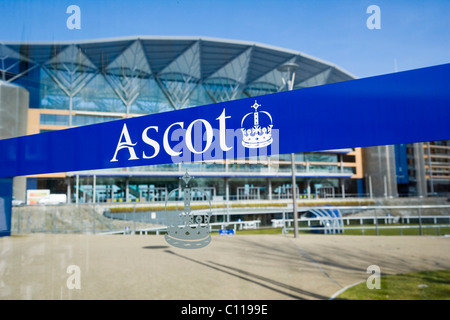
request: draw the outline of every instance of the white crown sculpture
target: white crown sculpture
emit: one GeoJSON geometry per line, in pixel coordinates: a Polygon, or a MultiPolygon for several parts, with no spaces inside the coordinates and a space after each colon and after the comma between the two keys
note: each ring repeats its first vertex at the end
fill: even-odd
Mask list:
{"type": "Polygon", "coordinates": [[[211,202],[207,194],[202,190],[198,188],[188,188],[189,181],[193,178],[186,171],[185,175],[181,178],[185,183],[185,187],[172,190],[167,197],[165,206],[167,219],[167,233],[165,236],[165,240],[170,244],[176,247],[187,249],[201,248],[209,244],[211,240],[211,236],[209,235],[210,227],[209,223],[211,215],[211,202]],[[199,191],[206,196],[209,202],[209,210],[202,213],[193,214],[190,207],[192,191],[199,191]],[[183,191],[184,197],[184,206],[183,211],[172,213],[167,213],[167,201],[171,195],[173,193],[178,190],[183,191]]]}
{"type": "Polygon", "coordinates": [[[273,125],[271,116],[268,112],[264,111],[256,111],[260,106],[255,100],[255,104],[251,107],[255,109],[255,111],[246,114],[242,119],[241,124],[241,128],[243,136],[242,143],[243,146],[249,148],[257,148],[264,147],[269,145],[273,142],[272,133],[272,129],[273,125]],[[263,126],[260,125],[261,121],[261,116],[265,116],[263,117],[270,123],[263,126]],[[248,116],[253,114],[253,122],[246,120],[248,116]]]}

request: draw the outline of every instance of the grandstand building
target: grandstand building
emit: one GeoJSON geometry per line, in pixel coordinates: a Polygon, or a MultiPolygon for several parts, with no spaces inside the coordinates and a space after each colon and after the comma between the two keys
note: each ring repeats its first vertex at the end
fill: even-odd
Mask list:
{"type": "MultiPolygon", "coordinates": [[[[286,80],[277,68],[286,63],[296,63],[299,67],[295,74],[294,89],[304,88],[354,79],[354,76],[337,66],[297,51],[288,50],[257,43],[209,38],[141,36],[76,42],[0,43],[0,79],[26,88],[29,93],[27,135],[109,121],[274,93],[286,90],[286,80]]],[[[67,172],[30,176],[26,177],[26,189],[50,189],[52,193],[67,193],[70,202],[160,201],[167,192],[179,186],[179,178],[187,168],[200,186],[208,188],[213,199],[278,199],[289,198],[291,193],[291,155],[280,156],[253,164],[243,159],[185,164],[173,164],[79,172],[67,172]]],[[[363,172],[363,161],[361,148],[295,154],[295,162],[297,187],[301,198],[358,196],[368,192],[363,172]]],[[[25,190],[15,197],[25,199],[25,190]]],[[[434,151],[443,149],[432,146],[434,151]]]]}

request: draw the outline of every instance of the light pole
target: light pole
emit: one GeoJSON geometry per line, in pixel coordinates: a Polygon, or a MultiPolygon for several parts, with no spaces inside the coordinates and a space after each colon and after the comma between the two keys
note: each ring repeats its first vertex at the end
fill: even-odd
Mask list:
{"type": "MultiPolygon", "coordinates": [[[[293,209],[294,231],[294,238],[298,238],[298,223],[297,200],[296,184],[295,161],[295,154],[291,152],[291,161],[292,183],[292,187],[293,209]]],[[[286,85],[289,91],[293,90],[294,83],[295,77],[295,71],[300,67],[295,63],[285,63],[276,69],[284,75],[283,78],[284,85],[286,85]]]]}

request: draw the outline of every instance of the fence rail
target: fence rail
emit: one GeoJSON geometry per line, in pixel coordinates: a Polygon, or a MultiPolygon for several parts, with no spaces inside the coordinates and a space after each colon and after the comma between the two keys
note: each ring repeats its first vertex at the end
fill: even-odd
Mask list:
{"type": "MultiPolygon", "coordinates": [[[[421,220],[423,224],[424,220],[432,220],[434,224],[438,224],[438,220],[443,220],[450,224],[450,216],[407,216],[403,217],[399,216],[367,216],[365,217],[342,217],[343,221],[345,221],[345,225],[351,225],[350,221],[359,221],[360,225],[362,225],[367,221],[371,221],[375,226],[380,220],[386,224],[391,224],[396,223],[405,224],[403,223],[409,224],[412,222],[421,220]]],[[[272,219],[271,221],[273,227],[278,227],[283,226],[283,222],[289,225],[293,224],[293,219],[272,219]]],[[[323,219],[317,218],[303,218],[299,219],[299,223],[306,222],[309,228],[312,222],[319,222],[323,219]]]]}
{"type": "MultiPolygon", "coordinates": [[[[148,211],[138,212],[135,205],[130,212],[110,214],[106,212],[107,207],[97,204],[80,204],[78,205],[44,206],[26,206],[13,208],[11,231],[15,234],[40,232],[45,233],[91,233],[95,234],[116,233],[123,233],[127,228],[139,232],[157,232],[152,230],[161,230],[166,224],[164,211],[148,211]]],[[[429,225],[450,225],[450,205],[428,205],[372,206],[319,206],[311,207],[303,206],[298,208],[300,213],[307,214],[315,209],[339,210],[340,214],[341,226],[349,230],[353,230],[355,225],[369,224],[378,226],[378,230],[384,230],[384,226],[396,224],[419,224],[420,230],[430,230],[429,225]],[[353,216],[362,213],[366,216],[353,216]]],[[[242,218],[251,221],[263,220],[263,226],[278,226],[286,229],[292,226],[292,219],[287,219],[292,216],[292,207],[253,207],[254,203],[249,207],[213,209],[214,225],[247,226],[244,221],[234,221],[242,218]],[[286,219],[271,219],[282,216],[286,219]],[[224,222],[220,222],[222,218],[224,222]]],[[[302,217],[299,221],[299,228],[311,228],[313,223],[320,223],[320,218],[306,218],[302,217]]],[[[373,228],[365,227],[368,232],[373,228]]],[[[261,226],[261,221],[257,226],[261,226]]]]}
{"type": "MultiPolygon", "coordinates": [[[[354,217],[346,217],[340,218],[347,223],[345,223],[342,229],[345,230],[361,230],[362,235],[367,230],[375,230],[377,235],[379,235],[379,230],[399,230],[399,234],[403,236],[403,230],[408,229],[419,229],[419,234],[424,235],[423,229],[436,229],[436,235],[441,235],[441,229],[447,230],[444,233],[450,233],[450,216],[407,216],[403,217],[397,216],[376,216],[354,217]],[[351,223],[351,221],[359,222],[359,226],[351,223]],[[419,223],[415,225],[410,225],[413,223],[419,223]],[[384,224],[379,223],[380,219],[384,224]],[[372,225],[366,225],[367,222],[372,225]]],[[[303,218],[298,220],[299,225],[298,228],[299,231],[312,231],[319,232],[324,223],[328,222],[321,218],[303,218]],[[307,227],[303,226],[306,223],[307,227]]],[[[294,230],[293,225],[293,219],[272,219],[271,221],[273,227],[282,227],[282,234],[294,230]]]]}
{"type": "MultiPolygon", "coordinates": [[[[419,234],[424,235],[423,229],[436,229],[434,233],[428,235],[434,235],[441,236],[441,229],[450,229],[450,224],[446,224],[444,225],[424,225],[420,226],[416,225],[412,226],[359,226],[345,227],[344,230],[361,230],[362,235],[366,234],[365,230],[375,230],[375,234],[379,236],[379,230],[399,230],[398,235],[403,235],[403,230],[419,229],[419,234]]],[[[318,228],[308,227],[299,227],[298,230],[301,231],[318,231],[318,228]]],[[[282,233],[286,233],[295,229],[287,227],[288,228],[283,228],[282,233]]],[[[450,231],[445,231],[444,233],[445,235],[450,234],[450,231]]]]}

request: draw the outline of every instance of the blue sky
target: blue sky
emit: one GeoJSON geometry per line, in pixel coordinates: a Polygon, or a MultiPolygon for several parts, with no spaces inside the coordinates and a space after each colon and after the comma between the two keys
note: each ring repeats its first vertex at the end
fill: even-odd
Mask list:
{"type": "Polygon", "coordinates": [[[51,1],[47,0],[0,0],[0,41],[42,41],[79,40],[137,35],[186,35],[252,41],[299,51],[333,63],[359,77],[365,77],[395,72],[395,63],[399,71],[441,64],[450,62],[450,1],[446,0],[308,0],[261,0],[257,1],[243,0],[128,0],[68,0],[51,1]],[[73,3],[81,8],[81,30],[69,30],[66,26],[66,21],[70,15],[66,13],[66,8],[73,3]],[[370,15],[366,11],[370,5],[378,5],[381,11],[381,29],[369,30],[365,24],[370,15]]]}

